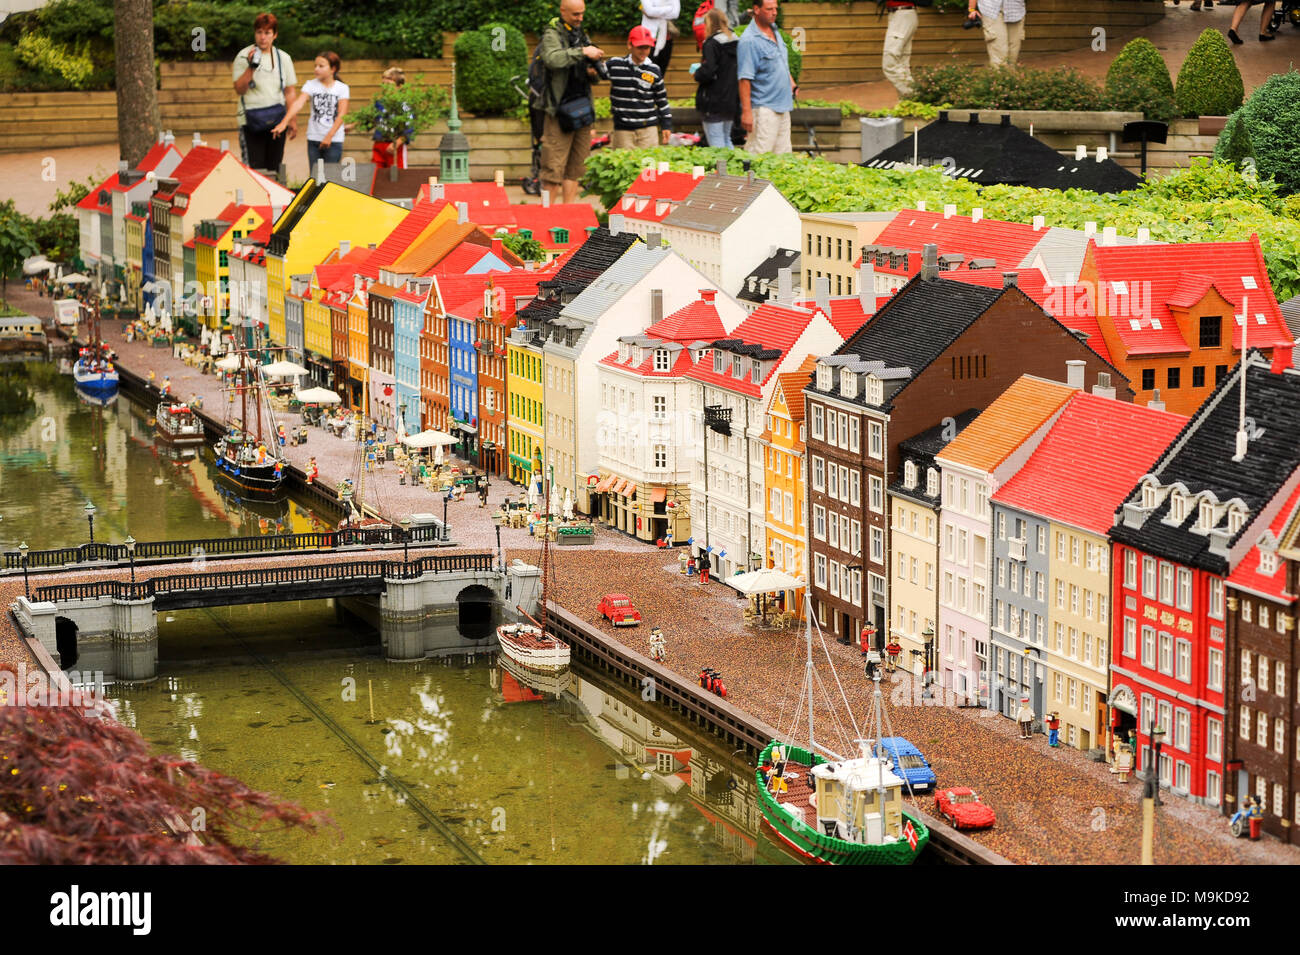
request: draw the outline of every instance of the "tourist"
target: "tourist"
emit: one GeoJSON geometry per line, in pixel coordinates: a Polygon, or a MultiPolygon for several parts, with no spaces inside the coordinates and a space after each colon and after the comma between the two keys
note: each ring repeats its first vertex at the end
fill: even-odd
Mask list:
{"type": "MultiPolygon", "coordinates": [[[[373,133],[372,160],[378,169],[385,169],[395,165],[399,169],[407,169],[407,145],[413,133],[414,114],[410,104],[405,102],[401,104],[400,115],[390,115],[385,126],[390,133],[399,124],[405,124],[405,130],[390,140],[386,139],[384,130],[376,128],[373,133]]],[[[385,70],[381,77],[381,87],[375,101],[377,106],[381,103],[386,93],[400,89],[405,83],[404,70],[394,66],[385,70]]]]}
{"type": "Polygon", "coordinates": [[[1260,30],[1258,38],[1262,43],[1276,39],[1270,28],[1275,5],[1274,0],[1268,0],[1264,2],[1260,0],[1239,0],[1233,13],[1229,30],[1227,35],[1233,44],[1239,45],[1244,42],[1237,33],[1237,29],[1241,24],[1250,6],[1262,2],[1262,10],[1260,30]]]}
{"type": "Polygon", "coordinates": [[[918,27],[918,15],[913,0],[886,0],[880,12],[888,12],[887,29],[882,51],[882,70],[886,78],[896,89],[901,100],[909,97],[913,90],[913,80],[910,68],[910,57],[914,37],[918,27]]]}
{"type": "Polygon", "coordinates": [[[678,29],[674,21],[681,15],[680,0],[641,0],[642,19],[640,27],[651,36],[653,44],[652,60],[662,75],[666,78],[673,47],[673,37],[677,35],[678,29]]]}
{"type": "Polygon", "coordinates": [[[776,25],[778,6],[777,0],[753,0],[751,24],[740,37],[737,52],[738,88],[741,111],[741,124],[745,131],[753,134],[744,147],[751,153],[788,153],[792,151],[790,133],[790,116],[797,87],[789,71],[788,54],[784,39],[776,25]]]}
{"type": "MultiPolygon", "coordinates": [[[[233,70],[234,87],[240,98],[238,114],[242,160],[248,167],[277,173],[282,163],[285,139],[270,133],[287,112],[287,100],[292,99],[297,91],[297,80],[292,58],[273,46],[278,30],[278,21],[274,14],[262,13],[254,21],[255,44],[241,50],[234,59],[233,70]]],[[[290,119],[287,128],[290,139],[297,136],[296,120],[290,119]]]]}
{"type": "Polygon", "coordinates": [[[708,146],[718,148],[731,148],[731,131],[740,112],[737,73],[737,40],[728,23],[726,14],[716,7],[706,15],[706,31],[708,36],[702,47],[702,62],[692,71],[697,84],[696,107],[700,115],[708,146]]]}
{"type": "Polygon", "coordinates": [[[699,575],[699,579],[698,583],[706,585],[709,581],[709,576],[711,565],[711,560],[708,550],[700,552],[698,563],[699,575]]]}
{"type": "Polygon", "coordinates": [[[1019,725],[1021,739],[1032,739],[1032,726],[1035,715],[1033,709],[1029,706],[1029,697],[1022,697],[1020,701],[1020,706],[1017,715],[1017,721],[1019,725]]]}
{"type": "Polygon", "coordinates": [[[338,78],[341,62],[340,57],[332,51],[324,51],[317,55],[314,62],[314,78],[304,84],[302,90],[285,117],[272,131],[272,135],[278,137],[310,98],[311,112],[307,128],[307,149],[309,165],[309,174],[313,174],[319,159],[331,164],[341,162],[345,135],[343,123],[348,110],[350,92],[349,87],[338,78]]]}
{"type": "Polygon", "coordinates": [[[661,143],[667,145],[671,133],[672,119],[661,70],[649,57],[655,38],[644,26],[637,26],[630,31],[628,39],[629,55],[608,60],[611,112],[614,126],[610,146],[615,149],[652,148],[661,143]]]}
{"type": "Polygon", "coordinates": [[[1025,0],[968,0],[968,20],[977,20],[981,25],[991,68],[1003,67],[1015,68],[1024,34],[1025,0]]]}
{"type": "Polygon", "coordinates": [[[590,43],[582,27],[585,11],[585,0],[562,0],[559,17],[552,19],[544,30],[539,42],[541,62],[545,69],[544,117],[541,148],[541,182],[548,192],[552,203],[575,203],[591,145],[591,129],[596,120],[591,95],[591,83],[602,75],[604,51],[590,43]]]}

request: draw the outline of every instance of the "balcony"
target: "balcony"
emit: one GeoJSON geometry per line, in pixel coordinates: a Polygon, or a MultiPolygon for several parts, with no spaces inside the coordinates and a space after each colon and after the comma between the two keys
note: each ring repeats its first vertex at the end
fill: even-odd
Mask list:
{"type": "Polygon", "coordinates": [[[1022,562],[1026,560],[1026,541],[1023,537],[1008,540],[1008,555],[1010,559],[1022,562]]]}

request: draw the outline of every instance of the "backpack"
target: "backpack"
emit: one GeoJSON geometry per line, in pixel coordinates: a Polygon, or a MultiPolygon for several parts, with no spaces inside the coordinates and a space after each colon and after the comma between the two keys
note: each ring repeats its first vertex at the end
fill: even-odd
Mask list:
{"type": "Polygon", "coordinates": [[[697,44],[697,51],[702,51],[702,46],[705,41],[706,21],[707,14],[715,8],[714,0],[704,0],[696,10],[693,19],[693,30],[697,44]]]}
{"type": "Polygon", "coordinates": [[[527,77],[527,96],[528,106],[530,110],[544,111],[550,94],[548,71],[541,57],[541,43],[540,38],[530,60],[527,77]]]}

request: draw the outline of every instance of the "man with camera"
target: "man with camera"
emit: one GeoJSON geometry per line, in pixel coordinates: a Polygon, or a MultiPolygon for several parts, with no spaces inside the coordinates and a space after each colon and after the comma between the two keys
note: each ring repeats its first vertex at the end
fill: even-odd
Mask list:
{"type": "Polygon", "coordinates": [[[585,0],[561,0],[560,17],[552,19],[539,40],[539,57],[546,71],[545,117],[541,140],[541,183],[548,191],[552,203],[572,203],[576,201],[591,146],[591,132],[595,119],[591,90],[592,81],[609,77],[603,51],[590,43],[582,27],[585,11],[585,0]]]}
{"type": "MultiPolygon", "coordinates": [[[[254,20],[255,43],[239,51],[233,63],[234,88],[240,97],[239,104],[240,145],[243,163],[252,168],[277,173],[282,162],[286,138],[274,136],[271,131],[285,117],[288,102],[295,97],[297,81],[292,58],[273,46],[278,30],[278,21],[274,14],[262,13],[254,20]]],[[[287,127],[289,138],[297,137],[296,119],[291,119],[287,127]]]]}

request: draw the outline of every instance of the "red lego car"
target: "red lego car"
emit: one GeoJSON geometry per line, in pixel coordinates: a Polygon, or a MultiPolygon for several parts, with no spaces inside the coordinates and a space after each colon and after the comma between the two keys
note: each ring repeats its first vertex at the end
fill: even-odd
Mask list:
{"type": "Polygon", "coordinates": [[[971,788],[957,787],[935,791],[935,812],[956,829],[980,829],[992,827],[995,823],[995,814],[991,808],[981,802],[979,797],[971,788]]]}
{"type": "Polygon", "coordinates": [[[641,622],[641,616],[628,597],[623,594],[611,593],[604,596],[600,601],[597,608],[600,615],[608,619],[616,626],[635,626],[641,622]]]}

